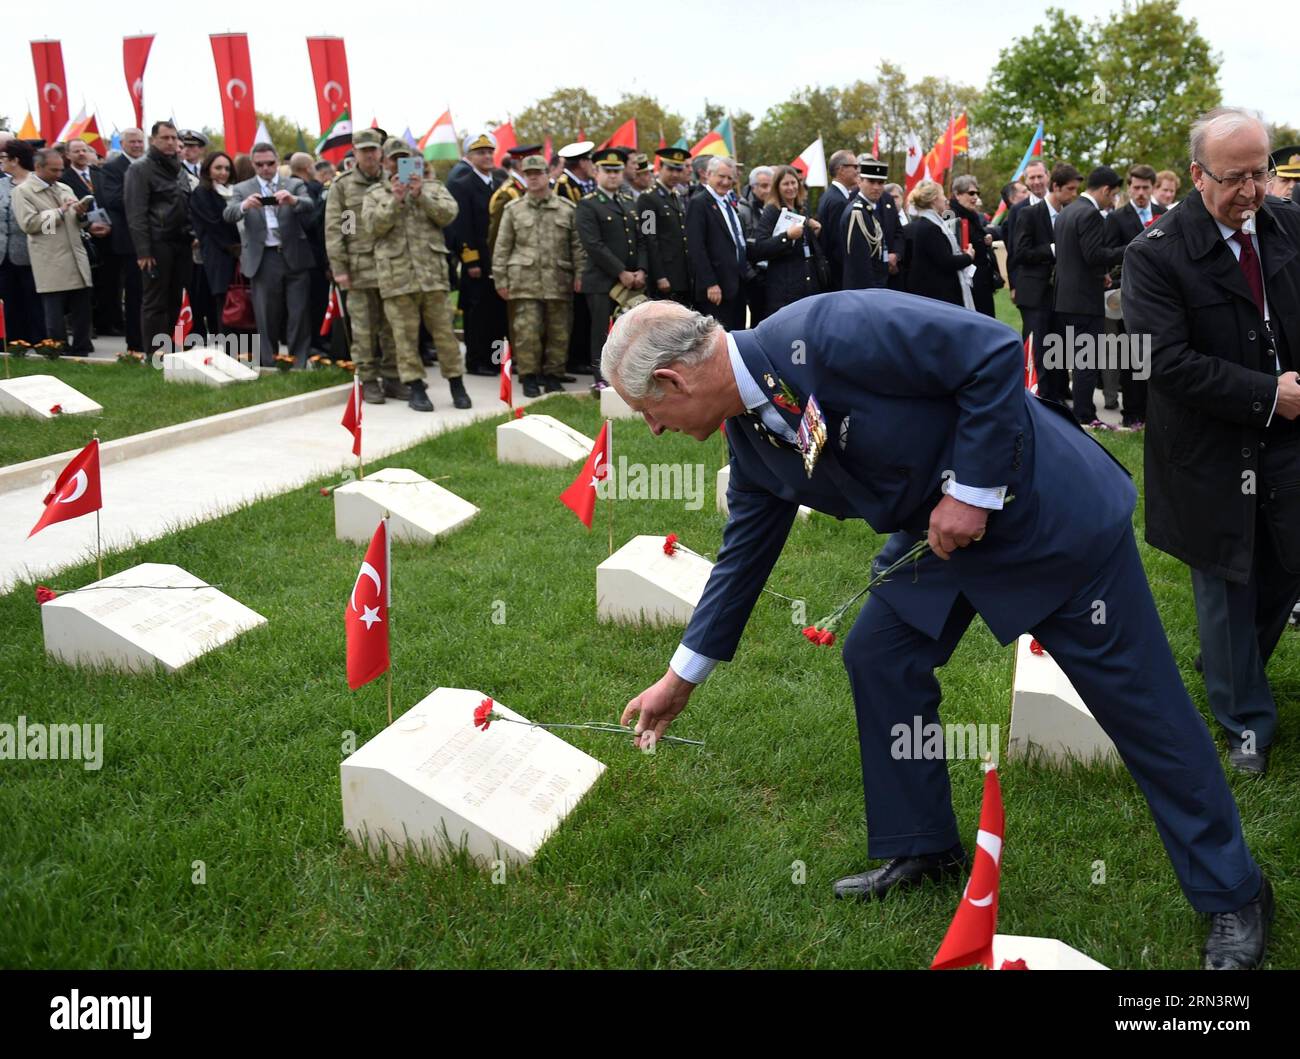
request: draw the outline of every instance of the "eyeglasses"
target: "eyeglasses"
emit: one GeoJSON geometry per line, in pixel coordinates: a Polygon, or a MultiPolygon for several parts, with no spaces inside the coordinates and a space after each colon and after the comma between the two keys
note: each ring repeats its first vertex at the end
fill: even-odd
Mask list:
{"type": "Polygon", "coordinates": [[[979,195],[979,191],[978,187],[973,189],[969,189],[965,191],[961,192],[961,194],[974,195],[979,195]]]}
{"type": "Polygon", "coordinates": [[[1268,166],[1249,173],[1240,174],[1228,173],[1221,177],[1217,176],[1198,160],[1195,164],[1200,168],[1204,174],[1217,183],[1235,189],[1243,188],[1248,180],[1252,181],[1257,187],[1265,184],[1275,176],[1275,171],[1268,166]]]}

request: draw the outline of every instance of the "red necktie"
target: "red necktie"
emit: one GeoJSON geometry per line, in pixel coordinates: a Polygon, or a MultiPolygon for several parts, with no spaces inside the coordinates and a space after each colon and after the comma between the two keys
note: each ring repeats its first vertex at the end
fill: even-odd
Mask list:
{"type": "Polygon", "coordinates": [[[1240,245],[1239,265],[1249,287],[1256,305],[1262,318],[1265,312],[1264,289],[1260,264],[1249,235],[1239,231],[1231,237],[1240,245]]]}

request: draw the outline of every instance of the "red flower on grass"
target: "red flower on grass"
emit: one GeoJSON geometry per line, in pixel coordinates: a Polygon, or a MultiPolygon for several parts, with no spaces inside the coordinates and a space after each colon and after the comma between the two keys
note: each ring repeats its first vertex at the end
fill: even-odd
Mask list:
{"type": "Polygon", "coordinates": [[[1004,960],[999,969],[1004,971],[1009,970],[1029,970],[1024,959],[1017,959],[1015,960],[1004,960]]]}
{"type": "Polygon", "coordinates": [[[678,536],[674,533],[669,533],[665,538],[663,549],[664,553],[669,556],[673,556],[678,546],[678,536]]]}
{"type": "Polygon", "coordinates": [[[523,417],[525,413],[523,407],[516,407],[514,410],[514,417],[518,419],[523,417]]]}
{"type": "Polygon", "coordinates": [[[60,415],[63,411],[61,404],[54,404],[49,410],[51,415],[60,415]]]}
{"type": "Polygon", "coordinates": [[[44,585],[38,585],[35,590],[35,596],[38,603],[42,605],[47,602],[56,598],[58,594],[57,592],[44,585]]]}
{"type": "Polygon", "coordinates": [[[1039,656],[1041,656],[1045,654],[1044,648],[1036,638],[1032,638],[1029,647],[1032,654],[1039,656]]]}
{"type": "Polygon", "coordinates": [[[319,491],[321,496],[325,497],[329,497],[331,494],[331,490],[327,487],[321,487],[319,491]]]}
{"type": "Polygon", "coordinates": [[[812,643],[816,645],[823,645],[828,646],[833,644],[835,640],[835,633],[829,629],[822,629],[815,626],[809,626],[802,629],[802,634],[812,643]]]}
{"type": "Polygon", "coordinates": [[[492,716],[493,701],[490,697],[483,699],[474,711],[474,723],[476,727],[480,728],[484,731],[488,729],[492,716]]]}

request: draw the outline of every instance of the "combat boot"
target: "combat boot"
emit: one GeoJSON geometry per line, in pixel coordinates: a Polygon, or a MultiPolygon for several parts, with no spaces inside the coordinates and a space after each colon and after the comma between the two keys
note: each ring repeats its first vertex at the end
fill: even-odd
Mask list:
{"type": "Polygon", "coordinates": [[[362,383],[361,390],[363,402],[368,403],[381,404],[386,402],[384,388],[379,380],[369,380],[362,383]]]}
{"type": "Polygon", "coordinates": [[[541,392],[538,381],[538,376],[534,374],[522,375],[523,390],[525,397],[534,398],[540,396],[541,392]]]}
{"type": "Polygon", "coordinates": [[[470,398],[466,391],[461,377],[454,377],[449,380],[449,387],[453,400],[454,407],[458,409],[467,409],[471,407],[472,403],[470,398]]]}
{"type": "Polygon", "coordinates": [[[403,400],[408,400],[410,395],[409,387],[396,379],[385,377],[383,380],[383,392],[385,396],[403,400]]]}
{"type": "Polygon", "coordinates": [[[418,380],[410,383],[408,404],[411,409],[421,412],[432,412],[434,407],[427,394],[427,386],[424,380],[418,380]]]}
{"type": "Polygon", "coordinates": [[[543,375],[543,384],[545,393],[566,392],[560,377],[553,375],[543,375]]]}

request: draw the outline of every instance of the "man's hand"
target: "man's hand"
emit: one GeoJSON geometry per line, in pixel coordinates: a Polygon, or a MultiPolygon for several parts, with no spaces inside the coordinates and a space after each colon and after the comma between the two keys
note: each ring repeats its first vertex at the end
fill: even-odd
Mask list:
{"type": "Polygon", "coordinates": [[[278,205],[282,206],[287,205],[292,205],[297,202],[297,198],[285,189],[278,189],[274,196],[278,205]]]}
{"type": "Polygon", "coordinates": [[[661,277],[656,281],[656,285],[659,292],[664,293],[669,293],[671,289],[669,280],[665,277],[661,277]]]}
{"type": "Polygon", "coordinates": [[[243,200],[241,204],[241,210],[245,212],[261,207],[261,198],[260,193],[252,193],[243,200]]]}
{"type": "Polygon", "coordinates": [[[1289,371],[1278,377],[1276,413],[1289,420],[1295,420],[1300,414],[1300,382],[1295,371],[1289,371]]]}
{"type": "Polygon", "coordinates": [[[97,237],[102,237],[110,233],[110,227],[106,224],[99,222],[95,222],[90,225],[88,230],[91,235],[97,237]]]}
{"type": "Polygon", "coordinates": [[[629,290],[633,289],[635,284],[635,274],[629,270],[623,270],[618,275],[619,283],[629,290]]]}
{"type": "Polygon", "coordinates": [[[715,284],[707,288],[706,295],[710,303],[714,305],[720,305],[722,298],[722,292],[720,286],[715,284]]]}
{"type": "Polygon", "coordinates": [[[573,285],[573,289],[575,293],[582,293],[582,284],[580,278],[575,278],[573,285]]]}
{"type": "Polygon", "coordinates": [[[423,179],[421,175],[417,173],[411,173],[409,180],[409,190],[411,194],[418,197],[421,192],[423,183],[423,179]]]}
{"type": "Polygon", "coordinates": [[[946,494],[931,512],[928,533],[928,542],[932,551],[941,559],[947,560],[957,548],[963,548],[984,537],[988,513],[986,509],[966,504],[946,494]]]}
{"type": "Polygon", "coordinates": [[[504,300],[508,300],[509,296],[508,288],[497,286],[496,291],[499,297],[504,300]]]}
{"type": "Polygon", "coordinates": [[[469,277],[473,279],[479,279],[482,274],[482,270],[480,266],[469,266],[466,271],[469,277]]]}
{"type": "Polygon", "coordinates": [[[404,202],[408,190],[408,186],[400,181],[395,173],[391,178],[391,187],[394,195],[399,204],[404,202]]]}
{"type": "Polygon", "coordinates": [[[890,252],[888,255],[888,270],[890,274],[897,274],[899,270],[898,267],[898,255],[894,252],[890,252]]]}
{"type": "Polygon", "coordinates": [[[152,257],[143,257],[137,259],[138,268],[143,272],[150,271],[156,267],[156,259],[152,257]]]}
{"type": "Polygon", "coordinates": [[[339,288],[343,290],[350,290],[350,275],[346,273],[334,273],[334,281],[339,288]]]}
{"type": "Polygon", "coordinates": [[[685,707],[696,685],[684,680],[668,669],[661,679],[630,701],[623,712],[620,723],[627,726],[633,717],[638,717],[635,727],[637,747],[643,749],[650,746],[660,738],[675,718],[685,707]]]}
{"type": "Polygon", "coordinates": [[[646,282],[646,273],[642,270],[637,270],[634,274],[634,289],[644,289],[646,282]]]}

